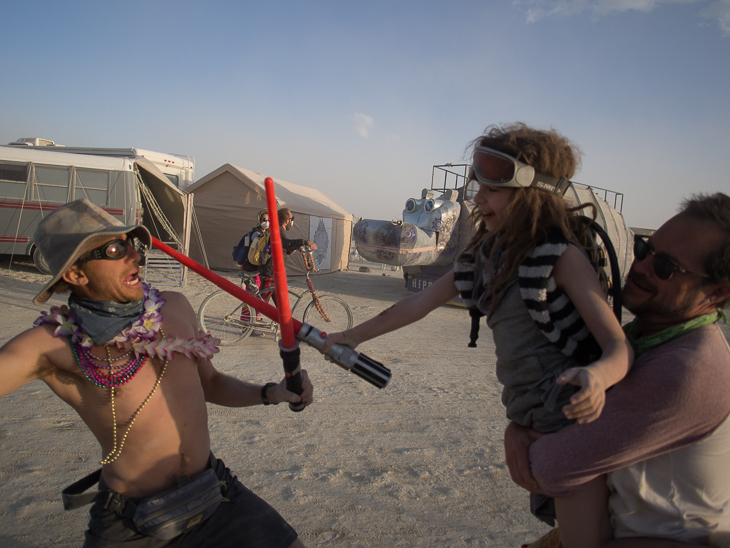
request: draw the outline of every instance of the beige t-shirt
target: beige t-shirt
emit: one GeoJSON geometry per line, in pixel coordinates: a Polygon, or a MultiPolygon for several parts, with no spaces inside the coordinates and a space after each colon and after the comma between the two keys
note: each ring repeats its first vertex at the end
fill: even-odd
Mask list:
{"type": "Polygon", "coordinates": [[[697,443],[627,467],[608,474],[607,483],[611,493],[609,503],[612,524],[616,538],[627,537],[647,537],[666,538],[682,542],[708,544],[715,547],[730,547],[730,418],[726,418],[708,437],[697,443]]]}

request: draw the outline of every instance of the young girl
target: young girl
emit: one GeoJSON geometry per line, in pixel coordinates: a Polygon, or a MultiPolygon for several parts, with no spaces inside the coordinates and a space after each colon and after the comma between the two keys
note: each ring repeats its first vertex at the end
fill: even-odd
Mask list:
{"type": "MultiPolygon", "coordinates": [[[[626,376],[634,354],[605,298],[597,276],[583,249],[588,243],[585,226],[578,216],[578,208],[569,208],[562,196],[576,167],[579,150],[558,132],[537,130],[520,123],[503,127],[493,126],[472,143],[473,165],[464,196],[476,205],[472,213],[477,231],[452,271],[421,292],[409,296],[373,318],[345,332],[331,335],[324,347],[340,342],[354,348],[360,343],[415,322],[461,293],[466,303],[486,316],[496,345],[498,379],[504,386],[502,399],[511,420],[544,433],[554,432],[574,422],[589,423],[599,416],[605,401],[605,390],[626,376]]],[[[604,490],[596,488],[557,501],[558,519],[572,505],[593,501],[604,490]]],[[[551,510],[539,507],[550,499],[531,497],[532,512],[546,521],[551,510]]],[[[608,521],[586,526],[599,527],[610,536],[608,521]]]]}

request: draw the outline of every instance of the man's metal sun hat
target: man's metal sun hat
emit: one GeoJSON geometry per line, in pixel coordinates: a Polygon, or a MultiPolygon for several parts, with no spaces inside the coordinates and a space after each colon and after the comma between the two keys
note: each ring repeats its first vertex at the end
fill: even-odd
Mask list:
{"type": "Polygon", "coordinates": [[[151,235],[146,227],[139,225],[125,226],[114,217],[85,198],[62,205],[47,216],[38,226],[34,236],[34,240],[51,271],[52,278],[32,302],[37,305],[45,303],[53,293],[51,288],[61,279],[64,273],[88,251],[102,244],[111,237],[131,233],[147,246],[151,246],[151,235]]]}

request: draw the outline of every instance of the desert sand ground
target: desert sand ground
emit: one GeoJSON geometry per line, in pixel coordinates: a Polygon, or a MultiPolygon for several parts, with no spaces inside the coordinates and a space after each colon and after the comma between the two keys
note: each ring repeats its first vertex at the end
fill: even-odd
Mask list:
{"type": "MultiPolygon", "coordinates": [[[[477,349],[467,348],[469,319],[463,308],[444,306],[419,323],[361,346],[359,350],[391,368],[393,381],[382,391],[326,361],[314,350],[305,347],[301,358],[315,385],[316,402],[302,413],[292,413],[285,405],[236,409],[208,406],[213,449],[248,487],[268,501],[292,524],[308,547],[517,547],[540,536],[549,529],[529,514],[527,493],[512,483],[504,460],[503,435],[506,421],[495,374],[494,348],[488,328],[483,325],[477,349]]],[[[68,548],[82,545],[87,509],[63,512],[60,490],[97,468],[101,453],[78,416],[38,380],[0,400],[0,546],[7,548],[53,547],[68,548]]],[[[341,296],[351,305],[357,324],[407,295],[400,272],[375,268],[369,273],[360,273],[356,262],[349,270],[315,277],[317,289],[341,296]]],[[[16,260],[8,270],[8,256],[0,256],[0,344],[31,325],[41,310],[30,303],[45,279],[28,261],[16,260]]],[[[223,348],[213,361],[221,371],[258,383],[281,379],[282,371],[277,345],[270,339],[250,338],[235,346],[223,348]]],[[[183,291],[195,308],[216,287],[193,273],[183,291]]],[[[292,284],[301,286],[301,278],[292,278],[292,284]]],[[[65,302],[54,296],[53,305],[65,302]]]]}

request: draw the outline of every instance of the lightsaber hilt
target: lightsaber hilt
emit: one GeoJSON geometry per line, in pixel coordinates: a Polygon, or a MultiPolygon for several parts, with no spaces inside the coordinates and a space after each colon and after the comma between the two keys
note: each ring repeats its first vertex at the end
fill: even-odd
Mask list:
{"type": "MultiPolygon", "coordinates": [[[[273,178],[267,177],[265,181],[266,200],[269,218],[277,221],[270,224],[270,237],[275,285],[277,310],[279,314],[279,323],[281,328],[280,353],[285,373],[286,386],[289,391],[300,395],[302,394],[302,385],[299,347],[295,337],[288,292],[281,237],[279,228],[277,206],[274,183],[273,178]]],[[[301,402],[297,403],[289,403],[290,410],[297,412],[304,410],[305,404],[301,402]]]]}
{"type": "Polygon", "coordinates": [[[297,338],[330,357],[335,363],[365,380],[374,386],[381,389],[387,385],[391,378],[392,374],[390,370],[382,364],[342,344],[334,344],[326,353],[323,349],[326,334],[311,325],[303,323],[297,334],[297,338]]]}
{"type": "MultiPolygon", "coordinates": [[[[283,346],[282,341],[279,341],[279,347],[285,373],[286,385],[287,390],[301,396],[303,391],[300,360],[300,350],[297,342],[293,348],[287,348],[283,346]]],[[[291,411],[299,412],[305,409],[305,404],[301,402],[290,402],[289,407],[291,411]]]]}

